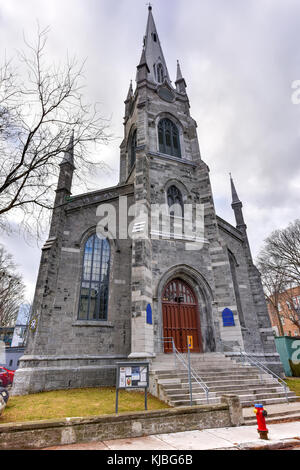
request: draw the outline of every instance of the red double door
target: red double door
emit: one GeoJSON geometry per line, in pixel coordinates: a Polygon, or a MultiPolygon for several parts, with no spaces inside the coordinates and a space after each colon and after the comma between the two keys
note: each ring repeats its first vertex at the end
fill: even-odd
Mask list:
{"type": "Polygon", "coordinates": [[[192,336],[193,340],[193,348],[191,352],[202,352],[202,348],[201,339],[197,300],[193,290],[185,282],[180,279],[174,279],[168,283],[163,293],[162,300],[163,324],[163,337],[169,339],[165,341],[164,353],[172,352],[172,343],[170,338],[173,338],[175,345],[179,352],[187,352],[187,336],[192,336]]]}

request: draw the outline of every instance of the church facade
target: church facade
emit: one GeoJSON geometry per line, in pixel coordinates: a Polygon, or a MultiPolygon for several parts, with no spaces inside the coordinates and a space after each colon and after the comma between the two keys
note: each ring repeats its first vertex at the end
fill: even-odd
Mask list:
{"type": "Polygon", "coordinates": [[[120,148],[120,180],[117,186],[71,197],[74,167],[73,138],[61,164],[49,237],[43,247],[26,350],[15,376],[12,394],[23,394],[53,389],[111,385],[115,384],[115,365],[119,360],[146,358],[150,361],[158,353],[170,353],[174,345],[180,353],[187,350],[187,336],[192,336],[194,352],[234,352],[243,350],[256,357],[278,373],[282,370],[276,349],[258,270],[253,263],[241,202],[231,179],[232,205],[236,220],[236,227],[216,215],[208,167],[201,157],[197,135],[197,124],[191,116],[185,81],[178,62],[175,86],[171,82],[150,6],[141,60],[137,68],[135,91],[131,84],[125,103],[124,138],[120,148]]]}

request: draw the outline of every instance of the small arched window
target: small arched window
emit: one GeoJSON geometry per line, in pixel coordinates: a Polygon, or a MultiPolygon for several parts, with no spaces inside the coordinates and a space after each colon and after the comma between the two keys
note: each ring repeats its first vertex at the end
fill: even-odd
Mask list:
{"type": "Polygon", "coordinates": [[[130,172],[136,161],[136,157],[137,139],[137,130],[135,130],[132,135],[130,143],[130,147],[129,164],[129,172],[130,172]]]}
{"type": "Polygon", "coordinates": [[[163,83],[164,77],[164,71],[163,67],[161,63],[160,62],[157,66],[157,79],[158,83],[163,83]]]}
{"type": "Polygon", "coordinates": [[[158,127],[159,148],[159,152],[180,158],[181,156],[179,133],[178,129],[173,122],[169,119],[165,118],[160,121],[158,127]]]}
{"type": "Polygon", "coordinates": [[[78,318],[81,320],[107,320],[109,281],[110,255],[110,244],[106,238],[100,238],[95,234],[88,238],[85,244],[83,265],[80,294],[78,318]]]}
{"type": "Polygon", "coordinates": [[[174,185],[173,185],[168,188],[167,193],[167,200],[170,211],[170,215],[173,216],[175,215],[179,217],[184,217],[184,207],[182,195],[179,189],[174,185]]]}

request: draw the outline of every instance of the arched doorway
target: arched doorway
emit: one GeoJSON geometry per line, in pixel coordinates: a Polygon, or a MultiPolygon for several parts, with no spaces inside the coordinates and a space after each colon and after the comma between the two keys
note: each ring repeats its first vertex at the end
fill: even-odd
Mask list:
{"type": "MultiPolygon", "coordinates": [[[[164,338],[173,338],[175,345],[179,352],[187,352],[187,336],[193,336],[193,347],[192,352],[203,352],[200,329],[197,298],[189,285],[181,279],[177,278],[170,281],[166,286],[162,295],[163,332],[164,338]]],[[[164,349],[164,353],[172,352],[172,342],[165,342],[164,349]]]]}

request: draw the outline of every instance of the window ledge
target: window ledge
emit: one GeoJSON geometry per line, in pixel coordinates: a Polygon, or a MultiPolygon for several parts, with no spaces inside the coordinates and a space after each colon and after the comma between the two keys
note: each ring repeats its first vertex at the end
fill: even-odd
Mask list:
{"type": "Polygon", "coordinates": [[[92,321],[84,320],[76,320],[72,325],[72,326],[79,327],[83,326],[84,327],[101,327],[114,328],[114,327],[113,323],[106,321],[96,320],[92,321]]]}

